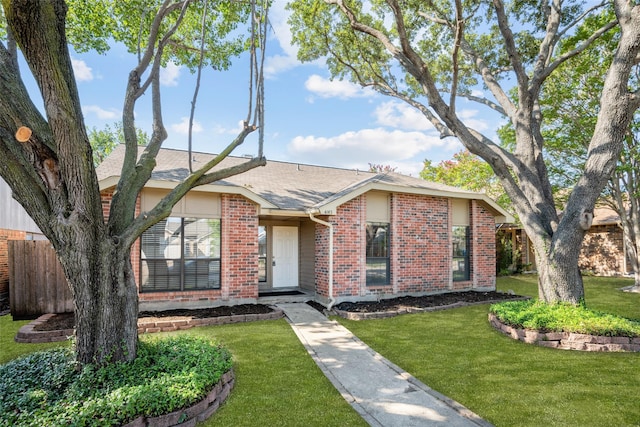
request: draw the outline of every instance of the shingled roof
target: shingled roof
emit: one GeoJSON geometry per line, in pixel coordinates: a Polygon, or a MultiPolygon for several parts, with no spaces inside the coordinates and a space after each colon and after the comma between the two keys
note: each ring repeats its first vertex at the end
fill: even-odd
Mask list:
{"type": "MultiPolygon", "coordinates": [[[[482,200],[500,217],[508,214],[482,193],[472,192],[396,173],[376,173],[356,170],[268,160],[266,166],[253,169],[206,186],[208,191],[250,193],[255,196],[254,200],[271,211],[276,210],[305,212],[309,210],[327,214],[333,213],[337,206],[369,190],[377,190],[414,193],[448,197],[482,200]]],[[[172,184],[180,181],[188,175],[188,151],[173,149],[161,149],[156,158],[157,165],[147,186],[170,188],[172,184]]],[[[101,190],[115,185],[119,176],[125,153],[124,145],[120,145],[98,166],[97,172],[101,190]]],[[[192,152],[194,169],[210,160],[216,155],[206,153],[192,152]]],[[[230,156],[224,160],[215,168],[222,168],[246,162],[247,158],[230,156]]],[[[140,147],[140,155],[145,147],[140,147]]]]}

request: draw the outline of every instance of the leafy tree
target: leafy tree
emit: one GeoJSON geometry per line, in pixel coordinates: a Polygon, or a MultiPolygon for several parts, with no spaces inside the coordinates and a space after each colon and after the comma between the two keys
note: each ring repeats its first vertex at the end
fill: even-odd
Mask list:
{"type": "Polygon", "coordinates": [[[498,181],[489,164],[467,150],[462,150],[454,155],[451,160],[443,160],[435,166],[430,159],[425,159],[423,169],[420,173],[421,178],[430,181],[437,182],[477,192],[484,192],[504,208],[511,211],[511,203],[498,181]]]}
{"type": "MultiPolygon", "coordinates": [[[[113,129],[110,125],[106,125],[104,129],[100,130],[93,126],[89,131],[88,136],[93,153],[94,165],[96,166],[100,164],[119,144],[123,144],[125,140],[122,124],[121,122],[117,122],[113,125],[113,129]]],[[[138,145],[144,146],[148,144],[149,140],[149,137],[147,133],[141,129],[136,128],[136,134],[138,145]]]]}
{"type": "MultiPolygon", "coordinates": [[[[543,114],[547,119],[542,129],[547,143],[546,148],[550,178],[558,186],[557,199],[561,206],[565,201],[565,189],[575,185],[586,162],[589,141],[588,136],[592,134],[596,124],[599,107],[597,94],[601,92],[605,75],[611,63],[620,34],[617,30],[604,35],[571,63],[563,64],[558,72],[550,77],[542,97],[543,114]]],[[[635,277],[635,286],[640,290],[640,185],[640,113],[636,110],[623,141],[621,156],[601,195],[598,202],[616,211],[620,218],[624,237],[624,243],[635,277]]],[[[588,20],[579,28],[578,32],[592,32],[598,25],[598,19],[602,18],[598,16],[588,20]]],[[[631,74],[630,78],[632,86],[638,86],[640,76],[631,74]]],[[[564,50],[573,48],[573,44],[568,44],[564,50]]]]}
{"type": "Polygon", "coordinates": [[[456,136],[468,150],[488,163],[500,181],[533,244],[538,260],[540,298],[545,301],[563,301],[578,304],[585,298],[578,260],[582,240],[592,218],[595,201],[615,167],[629,122],[640,103],[640,92],[629,78],[640,57],[640,6],[633,1],[617,0],[586,8],[581,2],[553,0],[544,3],[525,1],[422,1],[374,0],[366,3],[346,0],[295,0],[290,4],[294,41],[300,47],[299,58],[308,61],[324,57],[333,78],[346,78],[408,103],[424,114],[443,137],[456,136]],[[540,95],[549,76],[557,72],[559,66],[577,56],[611,28],[620,28],[620,37],[600,95],[600,107],[596,125],[590,139],[588,157],[581,175],[571,192],[562,219],[558,216],[544,158],[545,142],[541,130],[545,118],[541,113],[540,95]],[[512,125],[515,135],[513,148],[504,147],[464,122],[457,112],[458,97],[474,101],[505,116],[512,125]],[[612,10],[616,16],[591,33],[578,34],[575,30],[580,23],[602,9],[612,10]],[[565,53],[559,48],[570,41],[576,46],[565,53]]]}
{"type": "MultiPolygon", "coordinates": [[[[477,192],[484,192],[501,206],[508,211],[512,211],[512,205],[490,166],[480,158],[464,149],[454,154],[452,159],[442,161],[435,165],[430,159],[425,159],[423,169],[420,173],[421,178],[430,181],[437,182],[477,192]]],[[[518,254],[513,246],[510,235],[501,230],[496,231],[496,274],[512,273],[514,269],[518,269],[518,254]]]]}
{"type": "Polygon", "coordinates": [[[609,181],[604,200],[607,205],[616,211],[620,217],[623,230],[624,243],[634,276],[634,290],[640,293],[640,116],[636,113],[635,118],[625,142],[620,162],[609,181]]]}
{"type": "Polygon", "coordinates": [[[74,295],[76,320],[76,358],[81,363],[105,363],[136,358],[138,301],[130,254],[132,244],[146,229],[169,215],[173,207],[190,189],[266,164],[262,153],[263,101],[261,65],[263,61],[267,5],[259,2],[170,0],[94,1],[89,8],[83,0],[62,1],[2,0],[4,41],[0,47],[0,175],[12,189],[14,197],[30,215],[55,248],[74,295]],[[216,158],[192,173],[149,211],[136,216],[135,207],[138,194],[150,177],[166,133],[163,123],[159,71],[168,60],[202,71],[198,64],[224,70],[232,57],[246,48],[251,52],[250,107],[243,129],[216,158]],[[70,58],[68,42],[78,51],[93,49],[105,53],[112,38],[125,44],[138,58],[138,64],[129,74],[123,110],[122,127],[126,150],[120,178],[113,196],[108,216],[104,217],[92,151],[84,122],[70,58]],[[137,100],[150,91],[153,117],[152,133],[140,157],[134,116],[137,100]],[[233,168],[211,169],[259,128],[259,148],[257,156],[233,168]],[[23,83],[22,70],[18,66],[18,46],[38,86],[44,102],[44,117],[35,106],[23,83]],[[247,24],[248,31],[241,31],[238,25],[247,24]]]}

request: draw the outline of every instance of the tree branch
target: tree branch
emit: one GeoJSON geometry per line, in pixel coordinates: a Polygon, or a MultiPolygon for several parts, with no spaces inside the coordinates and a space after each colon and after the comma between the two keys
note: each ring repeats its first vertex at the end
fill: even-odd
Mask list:
{"type": "Polygon", "coordinates": [[[528,99],[527,91],[528,85],[528,76],[516,47],[514,37],[509,24],[502,0],[493,0],[494,10],[495,8],[499,28],[502,35],[509,60],[513,67],[516,77],[520,94],[520,99],[528,99]]]}
{"type": "Polygon", "coordinates": [[[201,44],[199,52],[199,61],[197,70],[196,83],[192,100],[189,119],[188,134],[188,152],[189,158],[188,162],[189,166],[189,172],[193,173],[192,156],[192,141],[193,125],[196,103],[200,86],[204,55],[205,37],[206,22],[208,5],[208,0],[204,1],[201,23],[201,31],[200,38],[201,44]]]}
{"type": "Polygon", "coordinates": [[[539,70],[534,78],[536,82],[531,84],[533,85],[540,86],[545,79],[562,64],[568,60],[576,56],[585,50],[597,40],[606,32],[616,27],[617,23],[617,20],[608,23],[595,32],[586,40],[574,49],[560,56],[545,67],[539,70]]]}
{"type": "Polygon", "coordinates": [[[463,37],[464,27],[464,23],[462,15],[462,7],[461,0],[455,0],[456,14],[456,21],[454,41],[452,56],[452,68],[453,68],[451,89],[449,106],[453,115],[455,112],[455,99],[457,91],[458,83],[459,66],[458,61],[458,55],[460,48],[461,40],[463,37]]]}
{"type": "Polygon", "coordinates": [[[516,111],[516,107],[512,102],[509,97],[504,91],[499,83],[482,57],[474,50],[470,44],[463,39],[461,42],[461,46],[466,55],[470,57],[474,63],[476,68],[482,77],[483,81],[489,90],[499,103],[504,114],[513,120],[516,111]]]}

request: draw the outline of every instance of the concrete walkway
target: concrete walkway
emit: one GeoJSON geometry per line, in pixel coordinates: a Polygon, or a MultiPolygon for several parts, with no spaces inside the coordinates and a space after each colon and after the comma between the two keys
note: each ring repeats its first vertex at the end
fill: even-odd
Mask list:
{"type": "Polygon", "coordinates": [[[482,426],[487,427],[491,425],[458,403],[433,390],[374,351],[337,322],[332,321],[306,303],[281,303],[277,306],[283,310],[299,339],[320,368],[342,395],[371,426],[397,427],[422,426],[482,426]]]}

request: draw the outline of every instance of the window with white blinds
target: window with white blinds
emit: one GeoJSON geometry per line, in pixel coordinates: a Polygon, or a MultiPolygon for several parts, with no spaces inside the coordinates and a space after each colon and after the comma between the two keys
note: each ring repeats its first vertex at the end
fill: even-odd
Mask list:
{"type": "Polygon", "coordinates": [[[165,291],[183,291],[220,288],[220,251],[221,235],[220,219],[205,219],[170,217],[159,222],[143,233],[141,241],[142,292],[165,291]]]}

